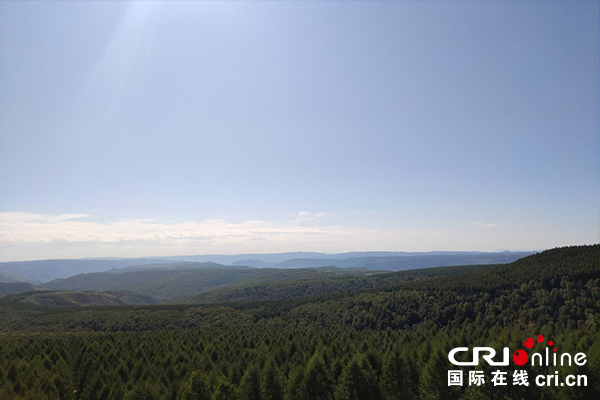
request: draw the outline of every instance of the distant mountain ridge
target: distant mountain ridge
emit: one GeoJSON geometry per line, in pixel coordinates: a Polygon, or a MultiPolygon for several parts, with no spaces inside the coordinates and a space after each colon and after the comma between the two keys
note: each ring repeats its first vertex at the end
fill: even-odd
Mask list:
{"type": "Polygon", "coordinates": [[[365,268],[375,270],[397,271],[421,268],[463,265],[472,265],[503,264],[515,261],[532,253],[478,253],[437,255],[439,254],[396,256],[372,257],[359,257],[344,259],[293,259],[274,265],[278,268],[305,268],[310,267],[333,266],[344,268],[365,268]]]}
{"type": "Polygon", "coordinates": [[[326,273],[333,276],[339,271],[349,276],[371,274],[370,270],[338,269],[287,269],[255,268],[244,266],[225,266],[216,264],[198,263],[177,263],[181,268],[174,267],[170,264],[166,264],[161,267],[152,266],[148,268],[138,267],[95,273],[81,274],[67,278],[50,281],[42,285],[43,289],[67,291],[94,291],[98,292],[117,291],[127,291],[155,297],[163,301],[169,301],[180,298],[201,293],[228,285],[251,284],[277,281],[290,278],[303,279],[314,278],[326,273]]]}
{"type": "Polygon", "coordinates": [[[27,291],[30,291],[34,289],[33,285],[29,283],[19,282],[0,282],[0,296],[27,291]]]}
{"type": "Polygon", "coordinates": [[[508,263],[535,252],[460,252],[444,251],[422,252],[401,252],[371,251],[369,252],[353,252],[330,254],[311,252],[297,252],[262,254],[218,255],[209,255],[133,258],[104,258],[26,261],[14,262],[0,262],[0,281],[9,282],[26,282],[39,284],[84,273],[95,273],[128,268],[144,267],[146,269],[153,265],[161,269],[170,264],[171,268],[182,269],[182,263],[208,263],[221,268],[225,266],[247,266],[261,268],[310,268],[328,266],[347,268],[362,268],[392,271],[431,267],[458,265],[474,265],[508,263]]]}
{"type": "Polygon", "coordinates": [[[340,287],[339,282],[332,282],[331,277],[336,278],[340,275],[345,275],[342,287],[351,288],[369,286],[368,282],[359,283],[353,276],[365,276],[382,273],[382,271],[404,271],[422,268],[453,266],[472,266],[498,264],[504,264],[515,260],[526,254],[516,253],[482,254],[472,254],[391,256],[387,257],[360,257],[344,259],[321,259],[315,258],[287,260],[272,267],[265,267],[262,263],[260,268],[242,265],[223,265],[210,262],[179,262],[127,267],[96,273],[79,274],[71,277],[58,279],[42,284],[43,289],[75,291],[128,291],[153,296],[164,302],[172,302],[186,297],[193,302],[203,302],[218,298],[222,299],[268,297],[267,293],[258,295],[255,291],[264,291],[270,288],[284,296],[289,295],[288,291],[280,282],[285,281],[290,282],[289,291],[297,293],[317,293],[328,290],[325,286],[340,287]],[[211,291],[225,289],[217,296],[203,294],[211,291]]]}
{"type": "Polygon", "coordinates": [[[312,252],[265,253],[230,255],[219,254],[203,255],[173,256],[161,257],[162,260],[205,262],[209,261],[225,265],[274,266],[280,267],[282,263],[292,260],[297,259],[342,260],[355,258],[378,257],[400,257],[423,256],[479,256],[483,255],[498,256],[506,256],[513,254],[519,257],[536,253],[536,251],[507,251],[491,252],[469,251],[441,251],[419,252],[387,251],[366,251],[364,252],[356,252],[334,253],[333,254],[312,252]]]}
{"type": "Polygon", "coordinates": [[[0,274],[0,282],[2,283],[15,282],[15,279],[14,279],[2,274],[0,274]]]}
{"type": "Polygon", "coordinates": [[[290,258],[280,262],[269,262],[264,259],[255,258],[238,260],[230,264],[238,267],[244,265],[260,268],[312,268],[330,266],[345,268],[364,268],[376,270],[396,271],[410,269],[459,265],[503,264],[515,261],[520,258],[533,254],[535,252],[460,252],[437,251],[424,253],[408,252],[361,252],[343,253],[328,255],[323,253],[321,257],[290,258]]]}
{"type": "Polygon", "coordinates": [[[250,301],[326,295],[361,290],[376,289],[406,284],[415,281],[426,280],[443,275],[454,275],[467,271],[479,271],[511,265],[520,265],[539,255],[522,257],[525,253],[502,252],[498,253],[455,252],[450,254],[433,253],[412,255],[392,256],[354,257],[342,259],[303,258],[287,260],[278,264],[278,268],[264,267],[264,261],[248,259],[239,263],[257,262],[262,264],[260,268],[243,265],[223,265],[212,262],[167,262],[118,268],[102,272],[80,274],[47,282],[35,288],[36,292],[9,295],[9,299],[41,305],[64,305],[171,304],[193,304],[250,301]],[[519,258],[518,264],[512,262],[519,258]]]}
{"type": "Polygon", "coordinates": [[[63,278],[81,273],[102,272],[116,268],[120,268],[139,265],[145,265],[169,262],[164,260],[149,258],[135,258],[133,259],[64,259],[6,262],[0,262],[0,276],[3,276],[13,281],[23,281],[33,283],[41,283],[59,278],[63,278]]]}

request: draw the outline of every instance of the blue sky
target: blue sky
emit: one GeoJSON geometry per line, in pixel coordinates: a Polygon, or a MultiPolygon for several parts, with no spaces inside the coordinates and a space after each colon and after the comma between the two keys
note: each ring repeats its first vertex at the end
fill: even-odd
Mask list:
{"type": "Polygon", "coordinates": [[[1,2],[0,12],[0,260],[67,257],[306,251],[401,250],[405,251],[532,249],[600,242],[600,34],[599,2],[536,2],[28,2],[1,2]]]}

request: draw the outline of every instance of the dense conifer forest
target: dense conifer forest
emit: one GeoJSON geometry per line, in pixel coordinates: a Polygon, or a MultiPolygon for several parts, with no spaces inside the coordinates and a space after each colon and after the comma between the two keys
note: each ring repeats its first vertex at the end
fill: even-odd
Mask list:
{"type": "MultiPolygon", "coordinates": [[[[355,278],[342,278],[340,290],[326,290],[314,281],[291,296],[282,295],[294,291],[293,280],[203,296],[195,301],[211,304],[90,307],[46,307],[3,299],[0,303],[0,399],[60,399],[79,400],[102,399],[292,400],[505,399],[599,399],[600,391],[600,245],[559,248],[526,257],[509,264],[484,267],[443,267],[420,276],[417,272],[409,279],[384,277],[389,284],[353,284],[355,278]],[[520,348],[525,338],[539,335],[552,339],[561,352],[585,352],[588,362],[582,367],[560,367],[561,373],[587,374],[587,387],[491,386],[447,386],[448,369],[456,369],[448,361],[448,351],[458,346],[492,346],[499,352],[503,347],[520,348]]],[[[555,367],[527,366],[530,375],[552,373],[555,367]]],[[[481,367],[489,373],[491,366],[481,367]]]]}

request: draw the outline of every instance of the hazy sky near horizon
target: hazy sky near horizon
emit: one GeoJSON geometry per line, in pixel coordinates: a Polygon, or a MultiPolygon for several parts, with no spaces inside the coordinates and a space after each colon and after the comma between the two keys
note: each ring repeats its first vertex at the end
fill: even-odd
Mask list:
{"type": "Polygon", "coordinates": [[[598,2],[305,2],[0,2],[0,261],[51,258],[302,251],[336,252],[370,250],[527,250],[600,242],[600,15],[598,2]]]}

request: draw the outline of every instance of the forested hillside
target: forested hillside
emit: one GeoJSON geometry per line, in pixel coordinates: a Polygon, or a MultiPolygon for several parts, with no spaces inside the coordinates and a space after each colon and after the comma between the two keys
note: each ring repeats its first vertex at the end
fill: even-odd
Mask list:
{"type": "Polygon", "coordinates": [[[7,300],[11,301],[27,303],[44,306],[88,306],[129,305],[142,305],[157,304],[159,300],[153,297],[125,291],[100,292],[80,291],[64,291],[38,290],[36,291],[24,291],[7,296],[7,300]]]}
{"type": "MultiPolygon", "coordinates": [[[[600,245],[555,249],[502,266],[455,268],[452,273],[404,282],[390,286],[274,300],[254,300],[252,295],[236,297],[252,300],[202,305],[138,306],[79,308],[44,307],[6,301],[0,302],[0,399],[191,399],[288,400],[489,399],[600,399],[600,320],[600,245]],[[458,346],[520,347],[524,338],[539,334],[552,339],[563,352],[586,352],[589,361],[583,368],[565,367],[559,370],[588,375],[588,387],[486,386],[447,387],[448,351],[458,346]]],[[[525,366],[530,374],[553,373],[551,368],[525,366]]],[[[293,290],[290,281],[279,290],[293,290]]]]}
{"type": "Polygon", "coordinates": [[[240,277],[251,269],[247,267],[228,267],[211,265],[213,268],[204,268],[205,264],[190,263],[179,268],[153,268],[116,270],[102,273],[81,274],[69,278],[54,280],[41,286],[47,289],[57,290],[120,291],[125,290],[156,297],[165,300],[176,298],[188,294],[197,293],[207,289],[231,282],[240,277]]]}
{"type": "Polygon", "coordinates": [[[336,293],[395,286],[407,282],[445,275],[460,274],[490,267],[487,265],[451,267],[447,268],[430,268],[389,273],[364,269],[329,267],[293,269],[256,268],[241,266],[226,266],[210,263],[185,263],[177,264],[155,265],[114,270],[102,273],[81,274],[69,278],[52,281],[40,286],[45,289],[75,291],[128,291],[156,298],[163,302],[169,302],[173,304],[194,304],[264,300],[324,295],[336,293]]]}
{"type": "Polygon", "coordinates": [[[338,268],[326,268],[294,270],[294,273],[282,272],[278,279],[257,282],[253,281],[245,282],[235,285],[225,285],[206,292],[173,301],[178,304],[197,304],[227,302],[251,301],[332,295],[338,293],[346,294],[362,290],[395,287],[409,282],[448,275],[460,275],[486,268],[493,267],[488,265],[476,266],[463,266],[419,269],[392,273],[379,271],[372,272],[358,269],[338,268]]]}
{"type": "Polygon", "coordinates": [[[0,297],[8,294],[21,292],[31,290],[33,289],[33,285],[29,283],[17,282],[0,282],[0,297]]]}
{"type": "Polygon", "coordinates": [[[115,272],[135,271],[141,269],[177,269],[190,268],[230,266],[234,267],[305,268],[327,267],[334,266],[346,268],[359,268],[394,271],[452,265],[474,265],[508,263],[532,253],[530,252],[429,252],[423,253],[391,252],[363,252],[332,254],[296,252],[290,253],[227,255],[181,256],[160,258],[86,259],[63,259],[5,262],[0,262],[0,282],[27,282],[38,284],[82,274],[100,273],[108,271],[115,272]]]}
{"type": "Polygon", "coordinates": [[[118,291],[124,290],[155,297],[164,301],[173,300],[205,292],[221,287],[231,287],[255,285],[267,282],[310,280],[329,280],[342,276],[346,278],[370,275],[374,271],[351,269],[328,268],[316,269],[301,269],[287,270],[266,268],[262,269],[242,266],[236,267],[202,263],[184,263],[122,269],[102,273],[82,274],[64,279],[55,280],[42,285],[43,288],[55,290],[118,291]]]}

